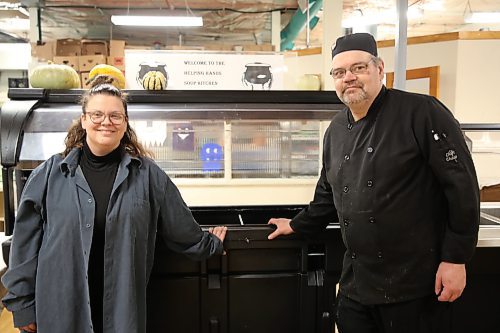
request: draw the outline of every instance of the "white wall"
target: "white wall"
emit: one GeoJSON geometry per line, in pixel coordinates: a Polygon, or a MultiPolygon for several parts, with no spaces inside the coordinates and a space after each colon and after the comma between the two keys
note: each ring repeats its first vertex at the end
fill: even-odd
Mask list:
{"type": "MultiPolygon", "coordinates": [[[[457,41],[448,41],[444,42],[430,43],[408,45],[407,56],[407,69],[413,69],[425,67],[440,66],[440,95],[439,99],[450,109],[454,111],[456,107],[456,95],[457,73],[456,75],[458,46],[457,41]]],[[[379,56],[384,60],[386,73],[394,71],[395,53],[394,47],[388,47],[384,48],[379,48],[379,56]]]]}
{"type": "Polygon", "coordinates": [[[455,104],[455,108],[456,116],[463,122],[487,122],[500,123],[500,39],[494,40],[462,40],[458,41],[458,52],[456,72],[457,78],[455,104]]]}
{"type": "Polygon", "coordinates": [[[31,59],[31,47],[29,43],[0,43],[0,70],[28,70],[28,64],[31,59]]]}
{"type": "Polygon", "coordinates": [[[321,54],[310,55],[304,56],[297,56],[293,54],[285,56],[285,65],[287,66],[288,70],[285,75],[284,90],[297,90],[297,81],[302,75],[307,74],[317,74],[321,75],[323,73],[322,56],[321,54]]]}
{"type": "Polygon", "coordinates": [[[31,48],[29,43],[0,43],[0,106],[7,100],[8,84],[8,78],[20,78],[25,77],[25,72],[28,68],[28,65],[31,59],[31,48]]]}
{"type": "MultiPolygon", "coordinates": [[[[488,39],[486,40],[459,40],[430,43],[408,45],[407,68],[411,69],[434,66],[440,66],[440,100],[451,109],[457,119],[463,123],[500,123],[500,95],[497,80],[500,76],[500,39],[488,39]]],[[[385,63],[386,72],[392,72],[394,68],[394,47],[379,48],[379,54],[385,63]]]]}

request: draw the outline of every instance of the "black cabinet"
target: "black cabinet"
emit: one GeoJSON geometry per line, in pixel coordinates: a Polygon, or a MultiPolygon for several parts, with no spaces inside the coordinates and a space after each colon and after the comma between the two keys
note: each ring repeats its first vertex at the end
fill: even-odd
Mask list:
{"type": "MultiPolygon", "coordinates": [[[[272,230],[271,226],[253,224],[248,226],[230,225],[225,243],[226,254],[200,262],[195,262],[169,251],[159,238],[152,275],[148,288],[148,331],[154,331],[159,328],[167,332],[243,333],[248,332],[270,333],[283,332],[333,332],[333,309],[335,297],[335,287],[340,275],[342,257],[344,250],[339,229],[333,225],[324,232],[320,238],[307,240],[295,235],[279,238],[272,241],[267,240],[267,236],[272,230]]],[[[247,220],[266,222],[270,216],[294,215],[300,208],[283,207],[265,208],[255,208],[255,214],[251,214],[249,208],[243,208],[247,220]]],[[[209,211],[193,211],[201,225],[206,220],[231,222],[230,215],[243,213],[241,208],[224,208],[218,211],[212,207],[209,211]],[[227,215],[219,219],[214,218],[213,214],[227,215]]]]}

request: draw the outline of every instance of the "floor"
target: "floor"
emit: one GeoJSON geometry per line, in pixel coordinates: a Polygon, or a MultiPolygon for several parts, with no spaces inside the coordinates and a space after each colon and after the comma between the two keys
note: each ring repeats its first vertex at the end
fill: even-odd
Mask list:
{"type": "MultiPolygon", "coordinates": [[[[10,312],[3,308],[3,307],[0,301],[0,332],[3,333],[19,333],[19,330],[15,329],[13,326],[12,316],[10,312]]],[[[0,300],[4,295],[6,291],[0,281],[0,300]]],[[[0,279],[3,274],[5,270],[0,268],[0,279]]]]}
{"type": "Polygon", "coordinates": [[[5,309],[4,308],[0,315],[0,332],[5,333],[19,333],[19,330],[15,329],[13,326],[12,316],[10,312],[9,312],[5,309]]]}

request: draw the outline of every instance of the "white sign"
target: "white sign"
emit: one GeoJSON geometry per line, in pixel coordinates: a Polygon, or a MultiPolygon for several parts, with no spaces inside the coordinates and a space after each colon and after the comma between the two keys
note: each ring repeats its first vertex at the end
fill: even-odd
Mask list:
{"type": "Polygon", "coordinates": [[[252,54],[230,53],[212,53],[200,51],[190,52],[154,50],[125,50],[125,58],[126,88],[131,89],[143,89],[142,80],[149,71],[159,71],[167,78],[167,90],[283,90],[283,76],[286,68],[283,54],[252,54]]]}

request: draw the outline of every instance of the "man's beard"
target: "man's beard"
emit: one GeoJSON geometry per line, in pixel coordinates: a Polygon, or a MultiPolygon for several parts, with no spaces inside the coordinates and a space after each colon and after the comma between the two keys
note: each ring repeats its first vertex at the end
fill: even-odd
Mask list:
{"type": "Polygon", "coordinates": [[[345,93],[345,90],[346,90],[351,87],[346,88],[342,94],[339,95],[339,99],[345,104],[348,105],[357,104],[367,100],[368,99],[366,91],[365,91],[363,86],[353,86],[358,88],[355,93],[345,93]]]}

